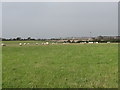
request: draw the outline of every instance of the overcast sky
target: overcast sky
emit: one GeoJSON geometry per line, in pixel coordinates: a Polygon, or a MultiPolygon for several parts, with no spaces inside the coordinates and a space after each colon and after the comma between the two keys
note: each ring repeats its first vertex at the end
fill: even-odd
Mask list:
{"type": "Polygon", "coordinates": [[[32,3],[27,2],[21,3],[16,3],[12,2],[10,3],[6,2],[8,3],[3,3],[2,8],[2,27],[3,33],[2,31],[2,36],[6,38],[12,38],[17,37],[19,36],[23,38],[27,38],[29,36],[35,38],[50,38],[69,37],[79,37],[90,36],[109,35],[118,35],[118,3],[112,2],[110,3],[109,1],[108,3],[104,2],[103,3],[97,2],[77,2],[65,2],[55,2],[41,2],[37,3],[31,2],[32,3]],[[90,33],[91,31],[91,35],[90,33]]]}

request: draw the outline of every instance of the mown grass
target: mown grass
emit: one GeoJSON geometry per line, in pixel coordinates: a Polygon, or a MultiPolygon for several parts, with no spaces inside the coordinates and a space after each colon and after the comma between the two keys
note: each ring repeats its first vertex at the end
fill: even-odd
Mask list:
{"type": "Polygon", "coordinates": [[[73,44],[75,45],[53,45],[25,46],[9,46],[3,47],[2,51],[3,51],[2,55],[3,59],[3,73],[2,71],[3,76],[3,80],[2,84],[3,88],[55,88],[117,88],[118,86],[118,45],[116,44],[81,44],[77,45],[73,44]]]}

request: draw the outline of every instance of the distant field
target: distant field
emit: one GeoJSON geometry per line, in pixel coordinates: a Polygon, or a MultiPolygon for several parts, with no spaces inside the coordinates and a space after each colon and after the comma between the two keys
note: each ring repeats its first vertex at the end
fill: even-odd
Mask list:
{"type": "Polygon", "coordinates": [[[32,46],[36,44],[36,43],[40,43],[39,44],[46,42],[44,41],[3,41],[3,43],[4,43],[8,46],[19,46],[19,43],[23,43],[21,44],[25,43],[29,43],[31,44],[26,46],[31,46],[32,44],[32,46]]]}
{"type": "Polygon", "coordinates": [[[2,71],[3,76],[3,80],[2,82],[3,88],[99,88],[117,88],[118,86],[118,44],[79,44],[59,45],[61,44],[53,45],[35,45],[34,43],[36,42],[32,41],[25,41],[33,44],[31,46],[18,46],[19,42],[13,41],[15,42],[8,42],[3,42],[8,46],[6,46],[2,48],[3,53],[2,51],[3,65],[2,63],[3,69],[3,73],[2,71]]]}

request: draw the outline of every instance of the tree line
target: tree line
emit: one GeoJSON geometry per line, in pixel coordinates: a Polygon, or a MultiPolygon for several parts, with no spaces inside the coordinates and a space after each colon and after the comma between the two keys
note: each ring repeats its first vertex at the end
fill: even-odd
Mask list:
{"type": "Polygon", "coordinates": [[[46,41],[51,40],[57,40],[55,41],[64,40],[68,40],[63,42],[68,43],[77,43],[86,42],[86,43],[91,41],[92,42],[100,42],[100,43],[104,42],[102,43],[107,42],[120,42],[120,36],[99,36],[97,37],[91,37],[84,40],[83,38],[79,38],[77,42],[75,42],[75,40],[71,38],[70,40],[70,38],[68,39],[62,38],[64,39],[59,38],[58,40],[58,38],[44,39],[37,39],[29,37],[25,39],[20,37],[12,38],[7,39],[5,38],[1,38],[2,41],[31,41],[36,40],[40,41],[44,41],[48,40],[46,41]]]}

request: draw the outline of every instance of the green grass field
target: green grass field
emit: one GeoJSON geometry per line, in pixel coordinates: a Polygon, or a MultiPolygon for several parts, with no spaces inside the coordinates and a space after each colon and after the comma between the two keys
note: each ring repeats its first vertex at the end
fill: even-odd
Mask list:
{"type": "MultiPolygon", "coordinates": [[[[2,84],[3,88],[117,88],[118,86],[118,44],[79,44],[59,45],[61,44],[53,45],[34,45],[34,44],[30,46],[19,46],[18,43],[20,42],[4,42],[7,46],[3,47],[2,50],[2,56],[3,60],[2,67],[3,70],[2,75],[2,84]]],[[[29,43],[33,43],[35,42],[31,42],[29,43]]]]}

